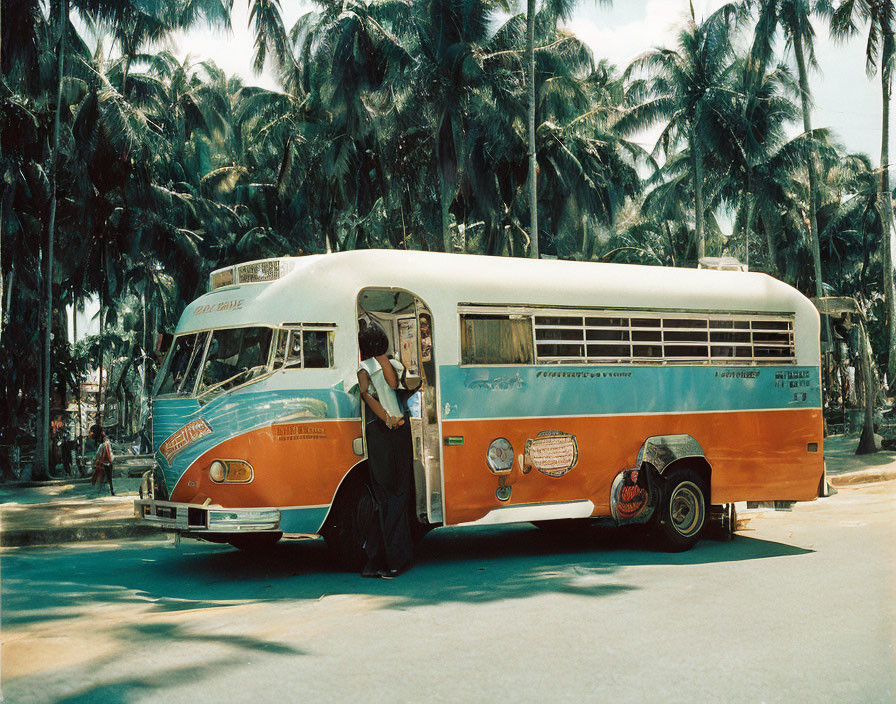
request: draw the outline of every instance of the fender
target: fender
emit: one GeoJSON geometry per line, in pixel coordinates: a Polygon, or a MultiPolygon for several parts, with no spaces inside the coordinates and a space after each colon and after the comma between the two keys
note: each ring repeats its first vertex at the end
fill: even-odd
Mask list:
{"type": "Polygon", "coordinates": [[[623,470],[617,474],[611,486],[610,498],[611,514],[617,525],[642,524],[650,520],[661,499],[665,474],[671,466],[682,460],[693,459],[698,466],[698,470],[706,475],[708,486],[711,468],[699,443],[690,435],[665,435],[648,437],[639,450],[635,468],[623,470]]]}
{"type": "Polygon", "coordinates": [[[653,466],[660,475],[665,474],[670,465],[682,459],[689,458],[699,458],[709,466],[704,452],[699,444],[692,436],[684,434],[682,435],[673,435],[653,436],[646,439],[638,454],[637,465],[641,466],[645,462],[653,466]]]}
{"type": "Polygon", "coordinates": [[[337,487],[318,532],[322,531],[329,521],[338,497],[341,491],[348,481],[367,481],[369,477],[369,468],[367,456],[366,456],[354,465],[344,474],[337,487]]]}

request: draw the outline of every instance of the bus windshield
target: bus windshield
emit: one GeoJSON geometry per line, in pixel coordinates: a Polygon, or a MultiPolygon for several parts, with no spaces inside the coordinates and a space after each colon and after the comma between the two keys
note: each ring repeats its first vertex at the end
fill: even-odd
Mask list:
{"type": "MultiPolygon", "coordinates": [[[[159,395],[177,393],[181,388],[189,368],[194,368],[198,366],[202,353],[202,349],[207,338],[207,333],[202,332],[178,336],[175,340],[169,353],[167,368],[156,392],[159,395]]],[[[186,393],[193,391],[191,386],[186,393]]]]}
{"type": "Polygon", "coordinates": [[[273,329],[265,327],[244,328],[213,330],[201,376],[198,392],[200,396],[226,390],[245,383],[267,372],[273,329]]]}

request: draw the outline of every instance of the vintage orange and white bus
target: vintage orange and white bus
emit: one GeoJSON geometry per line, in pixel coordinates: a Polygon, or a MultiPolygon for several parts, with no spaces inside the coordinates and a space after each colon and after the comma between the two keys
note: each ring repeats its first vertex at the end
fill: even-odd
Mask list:
{"type": "Polygon", "coordinates": [[[408,509],[419,528],[590,519],[605,519],[619,525],[647,523],[666,550],[683,550],[696,543],[714,508],[740,501],[812,501],[825,489],[819,357],[819,316],[813,304],[796,290],[764,274],[401,251],[369,250],[248,262],[212,272],[209,292],[186,307],[154,390],[153,442],[158,464],[134,510],[141,520],[184,536],[248,547],[292,537],[323,536],[349,565],[358,558],[364,522],[371,509],[356,372],[359,364],[357,335],[361,321],[375,321],[389,334],[391,351],[424,386],[411,404],[417,502],[408,509]]]}

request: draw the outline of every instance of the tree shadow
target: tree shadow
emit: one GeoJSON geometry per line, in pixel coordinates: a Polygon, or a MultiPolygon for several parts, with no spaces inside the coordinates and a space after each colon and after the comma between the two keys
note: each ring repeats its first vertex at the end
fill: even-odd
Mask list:
{"type": "Polygon", "coordinates": [[[127,603],[161,613],[283,600],[319,600],[338,594],[383,596],[382,607],[404,609],[455,601],[473,603],[528,598],[542,594],[561,593],[592,597],[608,596],[638,588],[625,583],[620,572],[623,568],[650,565],[698,565],[804,555],[813,551],[789,545],[739,535],[729,542],[702,541],[689,552],[673,554],[650,551],[636,532],[624,529],[590,528],[568,535],[550,534],[527,525],[474,528],[447,528],[432,532],[419,547],[415,566],[395,580],[362,579],[358,574],[339,571],[322,541],[283,542],[274,548],[256,553],[240,552],[228,546],[187,543],[176,549],[170,542],[150,541],[128,543],[125,547],[98,544],[94,550],[32,551],[4,557],[3,621],[8,627],[80,617],[88,603],[127,603]]]}
{"type": "MultiPolygon", "coordinates": [[[[202,666],[186,666],[159,670],[153,667],[146,668],[152,674],[137,674],[132,677],[109,680],[103,672],[118,660],[120,654],[116,653],[108,657],[53,671],[4,680],[4,693],[13,701],[32,698],[35,692],[55,692],[76,690],[74,694],[54,700],[61,702],[128,702],[152,692],[157,695],[161,690],[194,683],[231,670],[235,659],[232,653],[208,660],[202,666]],[[102,682],[79,687],[77,684],[86,680],[102,682]]],[[[111,627],[110,633],[119,643],[126,644],[129,651],[140,649],[150,652],[175,646],[193,650],[207,644],[224,647],[229,650],[292,657],[306,655],[304,651],[284,643],[231,632],[201,632],[177,623],[155,621],[150,623],[135,620],[130,622],[125,621],[111,627]]]]}

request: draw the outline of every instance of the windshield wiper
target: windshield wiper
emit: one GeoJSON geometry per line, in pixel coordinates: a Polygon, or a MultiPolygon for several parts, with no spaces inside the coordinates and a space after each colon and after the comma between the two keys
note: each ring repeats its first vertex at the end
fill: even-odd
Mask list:
{"type": "Polygon", "coordinates": [[[200,393],[196,398],[200,400],[204,397],[239,378],[243,376],[254,372],[258,370],[266,370],[268,365],[258,365],[250,368],[244,368],[232,376],[209,387],[200,393]]]}

